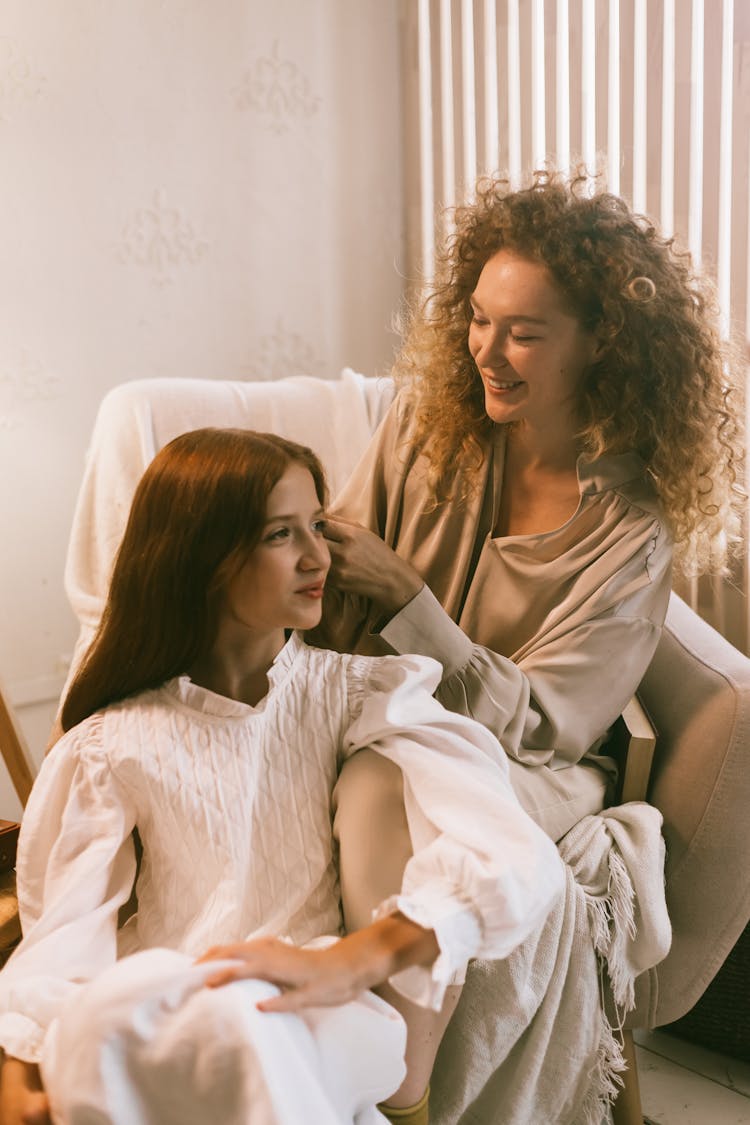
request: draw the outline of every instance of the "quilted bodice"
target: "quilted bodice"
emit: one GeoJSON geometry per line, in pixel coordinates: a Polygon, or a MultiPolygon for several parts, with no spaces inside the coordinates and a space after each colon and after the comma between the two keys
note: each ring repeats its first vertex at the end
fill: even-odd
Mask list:
{"type": "Polygon", "coordinates": [[[272,670],[269,694],[254,708],[216,695],[181,677],[130,705],[109,709],[104,721],[120,729],[104,731],[104,743],[114,747],[109,762],[120,783],[131,792],[145,854],[138,882],[137,944],[142,947],[161,945],[197,954],[216,941],[239,940],[253,934],[284,934],[299,944],[323,933],[338,933],[341,925],[337,871],[333,854],[330,805],[338,768],[337,756],[347,712],[344,675],[320,677],[295,644],[286,648],[272,670]]]}

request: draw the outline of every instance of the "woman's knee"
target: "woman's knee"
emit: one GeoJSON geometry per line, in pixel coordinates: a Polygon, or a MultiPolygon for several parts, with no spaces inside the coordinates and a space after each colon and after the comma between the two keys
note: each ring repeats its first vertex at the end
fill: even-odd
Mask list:
{"type": "Polygon", "coordinates": [[[401,889],[404,867],[413,853],[404,806],[402,774],[398,767],[373,750],[361,750],[351,757],[343,767],[334,792],[334,836],[338,843],[341,889],[346,927],[350,930],[358,929],[370,923],[373,909],[383,900],[401,889]]]}
{"type": "Polygon", "coordinates": [[[552,770],[545,765],[529,766],[509,758],[510,781],[522,807],[550,837],[556,843],[584,816],[601,812],[607,803],[610,780],[608,773],[591,762],[582,762],[563,769],[552,770]]]}

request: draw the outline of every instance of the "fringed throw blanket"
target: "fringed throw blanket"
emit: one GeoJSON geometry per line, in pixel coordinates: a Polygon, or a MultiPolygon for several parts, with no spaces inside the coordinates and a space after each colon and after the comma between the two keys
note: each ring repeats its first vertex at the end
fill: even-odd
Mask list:
{"type": "Polygon", "coordinates": [[[559,851],[566,865],[566,892],[538,932],[504,961],[478,961],[471,963],[461,1000],[440,1048],[432,1080],[431,1125],[601,1125],[618,1087],[617,1073],[624,1069],[618,1030],[608,1023],[602,1007],[600,974],[606,973],[621,1016],[634,1006],[634,978],[666,957],[672,936],[664,896],[664,847],[661,835],[661,813],[645,803],[633,802],[581,820],[560,842],[559,851]]]}

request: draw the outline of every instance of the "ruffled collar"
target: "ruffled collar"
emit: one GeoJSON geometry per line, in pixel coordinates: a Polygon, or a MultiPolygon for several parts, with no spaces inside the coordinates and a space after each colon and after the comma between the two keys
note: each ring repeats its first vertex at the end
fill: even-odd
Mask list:
{"type": "Polygon", "coordinates": [[[290,675],[295,661],[305,648],[304,640],[294,631],[275,658],[267,673],[269,684],[268,693],[254,706],[218,694],[193,682],[188,675],[176,677],[166,682],[160,690],[167,695],[172,703],[180,707],[214,718],[244,719],[264,711],[270,699],[279,691],[290,675]]]}

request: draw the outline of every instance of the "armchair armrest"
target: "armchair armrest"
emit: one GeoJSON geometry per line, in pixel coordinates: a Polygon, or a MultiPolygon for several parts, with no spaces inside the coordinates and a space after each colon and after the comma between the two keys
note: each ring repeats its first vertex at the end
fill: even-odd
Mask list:
{"type": "Polygon", "coordinates": [[[622,713],[622,720],[627,732],[627,744],[624,758],[620,799],[621,803],[646,800],[656,741],[656,732],[646,711],[637,696],[634,695],[622,713]]]}
{"type": "Polygon", "coordinates": [[[632,801],[646,801],[656,742],[656,731],[645,709],[637,696],[633,696],[614,726],[611,744],[607,749],[618,762],[620,773],[616,803],[620,804],[632,801]]]}

